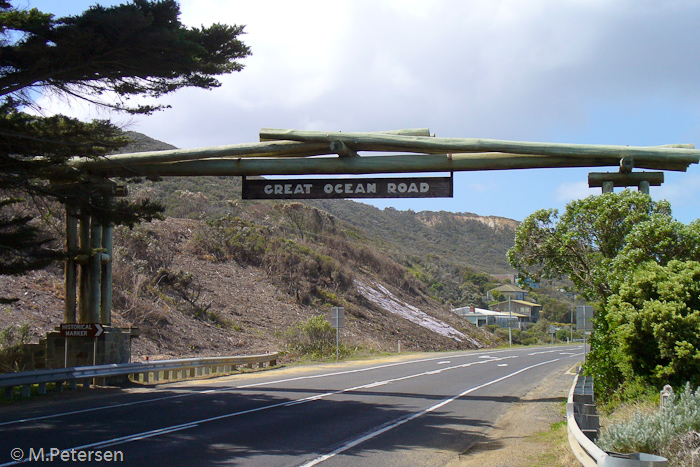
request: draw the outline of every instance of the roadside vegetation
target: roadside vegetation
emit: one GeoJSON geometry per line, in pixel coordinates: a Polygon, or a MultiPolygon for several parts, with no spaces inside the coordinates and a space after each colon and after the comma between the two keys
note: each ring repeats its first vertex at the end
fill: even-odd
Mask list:
{"type": "Polygon", "coordinates": [[[301,358],[322,359],[336,355],[337,348],[339,358],[345,358],[353,354],[354,350],[340,341],[336,348],[336,330],[333,328],[324,315],[319,315],[310,318],[304,322],[297,324],[286,331],[284,336],[288,351],[301,358]]]}
{"type": "MultiPolygon", "coordinates": [[[[565,278],[573,285],[569,288],[594,304],[596,309],[591,345],[584,371],[594,377],[596,397],[604,409],[613,410],[623,404],[657,393],[668,383],[679,393],[687,387],[696,389],[700,383],[700,220],[686,225],[672,218],[670,203],[664,201],[654,202],[648,195],[628,190],[617,193],[605,194],[571,202],[562,216],[554,209],[536,211],[517,228],[515,245],[508,253],[509,261],[518,271],[521,280],[537,282],[565,278]]],[[[628,427],[618,431],[617,445],[625,449],[637,449],[635,442],[620,443],[622,437],[634,438],[634,429],[628,427]]],[[[674,411],[679,427],[691,428],[693,412],[674,411]]],[[[659,453],[661,442],[641,446],[650,453],[659,453]]]]}
{"type": "MultiPolygon", "coordinates": [[[[621,416],[602,431],[597,443],[603,450],[618,452],[635,452],[656,453],[668,458],[670,466],[692,466],[692,451],[696,449],[700,443],[700,389],[693,391],[688,383],[681,393],[672,395],[659,410],[658,400],[643,399],[635,404],[634,408],[626,417],[621,416]]],[[[623,414],[626,410],[620,410],[623,414]]]]}
{"type": "Polygon", "coordinates": [[[20,371],[24,370],[23,366],[28,355],[26,345],[29,341],[29,331],[30,327],[28,323],[21,325],[12,325],[0,330],[0,373],[20,371]]]}

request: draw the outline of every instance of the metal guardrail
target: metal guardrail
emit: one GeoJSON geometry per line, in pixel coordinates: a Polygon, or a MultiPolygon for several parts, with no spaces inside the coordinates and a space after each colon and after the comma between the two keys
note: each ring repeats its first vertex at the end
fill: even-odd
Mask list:
{"type": "Polygon", "coordinates": [[[607,456],[607,453],[599,448],[580,428],[576,419],[576,415],[575,404],[581,404],[580,398],[592,404],[594,402],[592,392],[586,396],[585,390],[581,393],[582,386],[585,388],[585,379],[583,384],[579,384],[580,375],[577,375],[572,386],[568,396],[566,408],[566,413],[569,443],[572,450],[578,461],[585,467],[594,467],[602,464],[607,456]],[[573,402],[576,396],[577,401],[573,402]]]}
{"type": "Polygon", "coordinates": [[[114,364],[63,368],[0,374],[0,388],[5,388],[5,397],[11,400],[15,387],[21,387],[21,397],[29,397],[32,385],[38,385],[39,394],[45,394],[47,383],[56,383],[57,390],[62,390],[64,383],[68,383],[71,388],[75,388],[80,380],[83,387],[88,387],[100,378],[105,378],[123,376],[132,376],[135,381],[146,382],[175,379],[184,379],[213,374],[225,374],[237,371],[238,367],[244,365],[251,369],[256,363],[260,369],[266,363],[270,366],[276,365],[278,353],[274,352],[260,355],[194,358],[120,364],[114,364]]]}
{"type": "Polygon", "coordinates": [[[666,466],[668,462],[664,457],[643,453],[621,454],[604,451],[597,446],[594,441],[599,430],[598,416],[595,412],[592,378],[578,375],[575,378],[567,399],[566,411],[568,438],[571,449],[578,461],[585,467],[594,467],[598,466],[611,467],[659,467],[666,466]]]}

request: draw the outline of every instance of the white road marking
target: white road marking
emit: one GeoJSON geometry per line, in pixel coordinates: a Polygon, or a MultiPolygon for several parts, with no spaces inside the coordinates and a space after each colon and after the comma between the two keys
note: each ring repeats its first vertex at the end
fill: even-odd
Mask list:
{"type": "MultiPolygon", "coordinates": [[[[393,382],[429,375],[433,373],[429,371],[400,377],[340,390],[317,395],[310,396],[292,401],[282,402],[278,403],[238,412],[230,413],[186,423],[126,436],[82,446],[64,449],[64,451],[79,450],[83,450],[95,448],[103,448],[138,440],[149,438],[160,435],[192,428],[207,423],[238,416],[280,407],[287,407],[317,400],[334,395],[386,384],[393,382]]],[[[463,368],[492,362],[493,360],[466,363],[441,369],[440,372],[447,370],[454,369],[463,368]]],[[[4,464],[0,464],[1,467],[17,464],[16,461],[4,464]]],[[[506,356],[498,359],[501,360],[515,358],[515,356],[506,356]]]]}
{"type": "Polygon", "coordinates": [[[557,350],[552,350],[536,352],[530,353],[526,355],[531,356],[537,355],[550,353],[559,352],[558,348],[557,350]]]}
{"type": "MultiPolygon", "coordinates": [[[[41,416],[0,422],[0,427],[13,424],[23,423],[79,414],[125,407],[156,402],[178,398],[182,398],[217,392],[228,392],[240,389],[310,379],[314,379],[346,374],[370,371],[374,370],[415,363],[419,363],[436,360],[445,357],[435,357],[426,359],[412,360],[381,365],[365,368],[327,373],[316,375],[311,375],[243,385],[230,388],[211,389],[153,398],[137,401],[116,404],[76,410],[41,416]]],[[[474,356],[478,353],[465,353],[460,357],[467,357],[474,356]]],[[[496,352],[504,352],[504,350],[496,352]]]]}
{"type": "Polygon", "coordinates": [[[410,416],[399,419],[390,424],[381,427],[373,432],[349,442],[335,450],[327,454],[320,456],[313,460],[302,465],[301,467],[311,467],[331,458],[352,448],[364,442],[412,420],[446,405],[453,401],[470,393],[483,388],[504,380],[523,372],[542,365],[558,361],[561,359],[548,360],[522,369],[478,386],[468,389],[453,397],[446,399],[439,403],[420,412],[418,412],[410,416]]]}

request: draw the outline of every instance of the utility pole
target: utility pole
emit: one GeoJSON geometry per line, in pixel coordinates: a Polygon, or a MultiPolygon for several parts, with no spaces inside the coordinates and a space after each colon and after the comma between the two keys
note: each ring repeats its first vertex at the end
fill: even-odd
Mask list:
{"type": "Polygon", "coordinates": [[[509,346],[512,347],[512,316],[511,301],[511,297],[512,296],[508,295],[509,315],[509,346]]]}
{"type": "Polygon", "coordinates": [[[576,297],[574,294],[571,306],[571,312],[570,327],[571,339],[571,343],[573,343],[573,327],[574,323],[573,312],[575,308],[575,305],[576,297]]]}

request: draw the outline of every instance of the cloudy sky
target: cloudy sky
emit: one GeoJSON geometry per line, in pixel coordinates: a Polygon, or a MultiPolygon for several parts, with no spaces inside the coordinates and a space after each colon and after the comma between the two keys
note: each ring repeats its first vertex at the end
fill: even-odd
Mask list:
{"type": "MultiPolygon", "coordinates": [[[[243,61],[244,71],[222,78],[222,86],[212,91],[184,90],[161,101],[174,107],[152,116],[130,120],[130,129],[183,148],[255,142],[262,127],[352,132],[428,127],[435,136],[592,144],[653,145],[700,142],[700,3],[696,0],[345,0],[323,1],[301,0],[181,0],[182,22],[189,26],[209,25],[216,22],[245,25],[244,42],[251,47],[253,55],[243,61]]],[[[511,171],[455,173],[455,197],[441,200],[377,200],[375,206],[418,210],[443,210],[501,216],[521,220],[537,209],[553,207],[563,210],[568,201],[600,192],[587,187],[587,169],[543,169],[511,171]]],[[[678,219],[687,223],[700,217],[700,166],[694,165],[685,173],[667,172],[664,186],[651,188],[652,198],[669,200],[678,219]]],[[[60,16],[79,13],[96,1],[70,0],[18,0],[17,5],[33,6],[60,16]]],[[[84,118],[105,116],[76,106],[63,112],[84,118]]],[[[121,3],[107,0],[102,5],[121,3]]]]}

